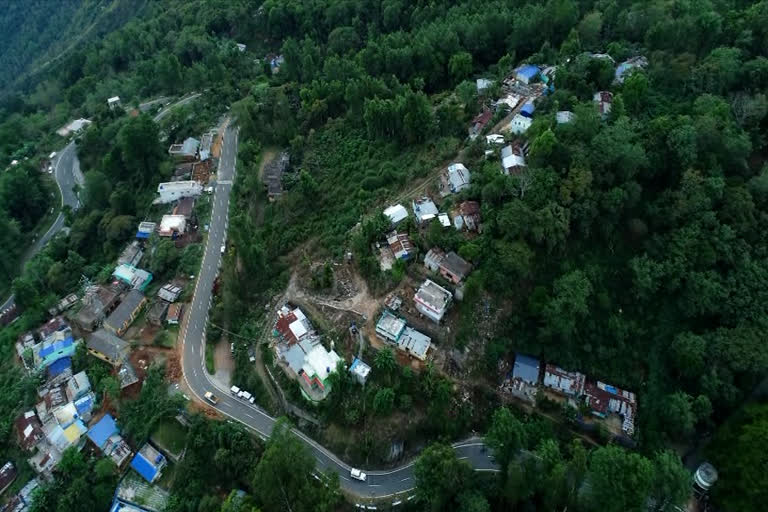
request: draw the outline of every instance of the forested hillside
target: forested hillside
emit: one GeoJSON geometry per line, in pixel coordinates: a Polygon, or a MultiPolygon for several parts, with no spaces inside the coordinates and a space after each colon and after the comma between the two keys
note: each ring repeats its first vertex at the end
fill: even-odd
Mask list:
{"type": "Polygon", "coordinates": [[[0,96],[29,86],[28,73],[40,71],[83,42],[113,31],[130,18],[141,13],[148,0],[26,0],[7,2],[0,11],[0,96]]]}
{"type": "MultiPolygon", "coordinates": [[[[95,122],[79,139],[78,151],[86,177],[81,210],[66,215],[70,229],[30,262],[13,286],[27,328],[43,321],[46,309],[75,287],[81,275],[96,280],[108,278],[120,248],[132,237],[157,184],[173,170],[165,150],[172,137],[188,135],[197,116],[209,124],[228,108],[240,127],[240,148],[220,297],[210,319],[249,340],[263,329],[265,305],[283,291],[290,275],[311,252],[339,264],[347,255],[377,298],[382,298],[421,263],[413,262],[382,271],[371,247],[389,229],[380,212],[394,202],[408,203],[452,161],[462,161],[472,172],[471,186],[440,204],[448,210],[465,199],[480,202],[484,228],[476,235],[407,223],[404,227],[422,253],[436,245],[473,263],[451,341],[433,340],[438,351],[474,349],[471,376],[482,399],[460,400],[457,381],[430,368],[418,375],[399,367],[390,353],[374,370],[375,379],[366,389],[340,377],[327,402],[313,410],[345,436],[362,431],[364,458],[374,453],[377,441],[366,430],[373,417],[400,418],[423,405],[425,419],[417,426],[418,446],[468,436],[474,428],[486,434],[502,473],[475,473],[442,444],[428,448],[415,466],[416,510],[542,510],[617,511],[673,510],[690,496],[689,474],[678,457],[713,436],[712,456],[722,471],[713,499],[725,511],[760,510],[765,496],[765,453],[750,449],[766,430],[764,406],[743,407],[768,372],[768,270],[766,137],[768,122],[768,1],[736,0],[677,1],[655,0],[316,0],[173,0],[148,3],[143,14],[116,30],[77,46],[43,72],[32,93],[6,101],[0,116],[0,167],[27,155],[33,160],[0,177],[3,243],[10,246],[39,218],[44,190],[32,161],[64,142],[49,134],[69,119],[84,116],[95,122]],[[577,435],[570,419],[587,411],[549,410],[562,422],[503,408],[495,396],[497,367],[518,353],[528,354],[638,393],[634,452],[577,435]],[[556,67],[551,90],[536,102],[534,120],[525,135],[513,139],[529,148],[525,173],[509,176],[502,174],[497,150],[467,139],[467,126],[497,96],[501,82],[525,62],[556,67]],[[158,127],[146,113],[132,117],[108,110],[105,99],[118,94],[129,109],[149,98],[204,90],[198,106],[182,110],[158,127]],[[259,170],[264,147],[287,149],[292,162],[280,199],[267,203],[259,170]],[[648,65],[616,83],[613,62],[643,55],[648,65]],[[592,97],[599,90],[613,93],[612,111],[601,117],[592,97]],[[477,77],[494,83],[486,93],[477,92],[477,77]],[[555,121],[560,110],[573,113],[569,124],[555,121]],[[278,70],[269,63],[277,54],[285,58],[278,70]]],[[[214,426],[198,417],[188,438],[190,445],[168,509],[181,512],[234,510],[221,498],[237,487],[248,491],[263,510],[283,510],[285,485],[294,511],[337,510],[339,496],[312,483],[313,459],[286,435],[264,446],[228,425],[214,426]],[[286,463],[285,452],[308,464],[299,471],[286,463]],[[262,462],[235,456],[251,452],[262,462]]],[[[3,51],[0,86],[62,41],[48,34],[26,59],[18,59],[42,11],[14,6],[22,32],[8,34],[13,23],[2,13],[9,51],[3,51]]],[[[141,2],[38,2],[41,9],[54,4],[82,29],[96,9],[139,9],[141,2]]],[[[31,403],[29,383],[15,379],[8,400],[0,401],[2,433],[11,440],[10,419],[31,403]]],[[[73,477],[85,494],[91,481],[100,491],[87,510],[104,510],[112,474],[95,479],[78,458],[73,477]]],[[[0,373],[17,376],[12,344],[22,330],[19,324],[0,331],[0,373]]],[[[151,396],[143,396],[123,409],[127,416],[151,396]]],[[[69,510],[57,497],[48,510],[69,510]]],[[[12,277],[12,266],[0,266],[0,277],[12,277]]]]}

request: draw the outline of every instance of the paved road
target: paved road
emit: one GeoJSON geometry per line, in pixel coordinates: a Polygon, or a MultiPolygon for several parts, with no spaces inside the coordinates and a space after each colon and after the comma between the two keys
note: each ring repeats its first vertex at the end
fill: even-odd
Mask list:
{"type": "MultiPolygon", "coordinates": [[[[182,363],[184,378],[188,387],[198,400],[202,400],[206,391],[212,391],[219,399],[216,409],[224,415],[245,425],[265,438],[270,435],[276,420],[261,409],[231,396],[228,390],[213,382],[205,367],[205,333],[212,296],[212,288],[221,264],[221,247],[225,243],[228,224],[229,198],[235,173],[238,135],[237,129],[231,127],[226,130],[219,167],[217,184],[214,193],[209,235],[191,306],[186,315],[186,323],[182,332],[182,363]]],[[[414,488],[412,462],[390,471],[367,471],[368,477],[366,482],[353,481],[349,476],[350,466],[301,432],[294,430],[295,434],[305,443],[317,460],[317,467],[322,470],[332,469],[339,474],[342,489],[361,498],[379,499],[388,498],[393,500],[404,499],[414,488]]],[[[496,471],[497,467],[490,458],[479,438],[473,438],[453,445],[459,457],[468,461],[477,471],[496,471]]]]}
{"type": "MultiPolygon", "coordinates": [[[[62,208],[65,204],[75,210],[79,209],[80,203],[73,189],[76,184],[82,186],[84,181],[76,151],[75,142],[71,141],[54,159],[54,177],[59,188],[62,201],[62,208]]],[[[34,243],[27,251],[23,258],[22,265],[37,254],[64,226],[65,217],[60,209],[59,214],[47,232],[34,243]]],[[[15,304],[13,294],[0,307],[1,312],[15,304]]]]}
{"type": "Polygon", "coordinates": [[[188,96],[182,97],[180,100],[173,104],[162,109],[158,114],[154,116],[153,121],[158,122],[161,120],[176,107],[184,105],[198,98],[202,93],[192,93],[188,96]]]}

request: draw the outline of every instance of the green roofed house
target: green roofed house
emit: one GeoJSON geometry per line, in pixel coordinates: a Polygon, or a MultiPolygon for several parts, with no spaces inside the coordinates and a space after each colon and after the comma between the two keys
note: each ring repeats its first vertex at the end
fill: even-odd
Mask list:
{"type": "Polygon", "coordinates": [[[128,264],[121,264],[116,267],[112,275],[117,279],[122,282],[137,290],[144,291],[152,280],[152,274],[144,270],[140,269],[128,264]]]}

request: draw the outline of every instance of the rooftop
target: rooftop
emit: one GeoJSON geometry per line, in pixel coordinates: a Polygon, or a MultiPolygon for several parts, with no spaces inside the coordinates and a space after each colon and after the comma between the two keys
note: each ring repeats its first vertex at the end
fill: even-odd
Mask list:
{"type": "Polygon", "coordinates": [[[434,202],[428,197],[424,196],[423,198],[417,199],[412,202],[412,207],[417,220],[422,221],[430,220],[437,216],[438,213],[438,209],[434,202]]]}
{"type": "Polygon", "coordinates": [[[462,279],[466,277],[470,272],[472,268],[472,265],[466,261],[453,251],[446,254],[441,264],[441,266],[452,274],[462,279]]]}
{"type": "Polygon", "coordinates": [[[110,327],[117,331],[122,330],[127,323],[130,322],[137,309],[142,305],[145,300],[143,293],[136,289],[132,289],[123,299],[120,304],[109,316],[105,322],[105,325],[110,327]]]}
{"type": "Polygon", "coordinates": [[[151,483],[156,480],[166,463],[165,456],[160,453],[156,448],[149,443],[145,443],[132,460],[130,465],[135,470],[146,480],[151,483]]]}
{"type": "Polygon", "coordinates": [[[435,311],[441,311],[445,309],[449,303],[452,297],[452,293],[432,281],[428,279],[420,286],[414,298],[419,302],[428,306],[435,311]]]}
{"type": "Polygon", "coordinates": [[[406,326],[406,323],[404,319],[400,318],[385,310],[382,314],[376,325],[376,332],[382,336],[394,342],[398,340],[406,326]]]}
{"type": "Polygon", "coordinates": [[[87,434],[88,438],[100,449],[104,448],[109,438],[113,435],[119,433],[115,420],[110,414],[107,414],[91,427],[87,434]]]}
{"type": "Polygon", "coordinates": [[[530,384],[537,384],[539,379],[539,372],[540,364],[538,360],[532,357],[518,354],[516,354],[512,374],[512,378],[518,378],[530,384]]]}
{"type": "Polygon", "coordinates": [[[87,343],[87,347],[100,353],[105,355],[114,361],[120,361],[127,353],[129,348],[129,344],[120,338],[102,329],[100,329],[92,334],[87,343]]]}
{"type": "Polygon", "coordinates": [[[408,213],[404,206],[400,204],[396,204],[385,209],[383,213],[389,219],[392,224],[396,224],[400,222],[408,217],[408,213]]]}
{"type": "Polygon", "coordinates": [[[411,354],[420,359],[424,359],[431,345],[431,338],[416,330],[410,327],[406,327],[398,342],[398,347],[408,353],[411,354]]]}

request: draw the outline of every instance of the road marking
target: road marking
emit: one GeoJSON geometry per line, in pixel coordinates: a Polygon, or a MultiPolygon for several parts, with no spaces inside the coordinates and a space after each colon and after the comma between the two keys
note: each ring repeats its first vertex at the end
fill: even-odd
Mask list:
{"type": "Polygon", "coordinates": [[[404,482],[411,479],[410,477],[406,477],[406,478],[399,480],[402,482],[404,482]]]}

